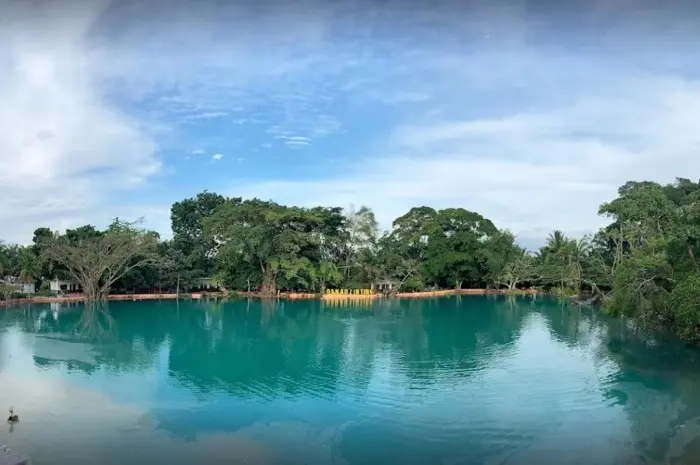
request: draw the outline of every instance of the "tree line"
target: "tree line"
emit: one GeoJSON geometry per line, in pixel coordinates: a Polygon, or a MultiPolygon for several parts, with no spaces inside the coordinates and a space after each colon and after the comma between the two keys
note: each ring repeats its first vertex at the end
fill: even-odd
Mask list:
{"type": "Polygon", "coordinates": [[[99,300],[111,291],[178,290],[195,288],[202,278],[209,278],[217,285],[231,291],[253,291],[268,295],[289,290],[323,292],[329,288],[365,288],[378,281],[392,282],[399,291],[454,288],[498,288],[513,291],[533,287],[562,296],[582,296],[598,302],[615,315],[633,316],[648,323],[673,328],[684,338],[700,341],[700,272],[696,258],[700,247],[700,184],[681,177],[669,185],[650,182],[629,182],[619,188],[617,198],[600,206],[599,213],[609,218],[611,223],[594,234],[576,240],[554,230],[541,248],[529,252],[518,245],[512,232],[498,228],[488,218],[462,208],[434,209],[426,206],[415,207],[393,221],[391,230],[381,233],[373,211],[367,207],[345,210],[339,207],[312,207],[286,206],[271,201],[226,197],[206,191],[173,204],[171,211],[172,240],[160,240],[157,233],[117,219],[103,232],[89,225],[58,234],[47,228],[36,229],[32,246],[0,246],[0,275],[18,276],[44,283],[52,277],[68,277],[80,281],[88,299],[99,300]]]}

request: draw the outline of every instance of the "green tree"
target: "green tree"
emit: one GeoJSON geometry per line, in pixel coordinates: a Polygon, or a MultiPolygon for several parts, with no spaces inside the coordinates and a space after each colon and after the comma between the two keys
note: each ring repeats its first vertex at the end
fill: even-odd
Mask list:
{"type": "Polygon", "coordinates": [[[318,272],[315,274],[318,281],[318,289],[320,292],[324,292],[327,286],[336,286],[343,280],[343,276],[335,263],[328,261],[323,261],[319,263],[318,272]]]}
{"type": "Polygon", "coordinates": [[[10,256],[9,251],[7,245],[0,241],[0,279],[6,275],[10,272],[11,264],[10,256]]]}
{"type": "Polygon", "coordinates": [[[437,287],[450,287],[461,288],[464,281],[476,284],[485,283],[487,271],[484,265],[485,256],[489,255],[495,261],[495,254],[486,252],[489,243],[494,240],[500,233],[491,221],[476,213],[459,208],[451,208],[437,211],[428,207],[411,208],[411,210],[394,221],[391,236],[391,244],[395,253],[417,270],[421,281],[433,283],[437,287]]]}
{"type": "Polygon", "coordinates": [[[622,240],[632,249],[642,247],[650,243],[662,244],[656,240],[670,236],[677,230],[679,223],[678,210],[674,204],[666,195],[663,188],[659,184],[651,182],[629,182],[618,189],[618,198],[601,206],[598,213],[613,218],[616,229],[622,232],[622,240]]]}
{"type": "Polygon", "coordinates": [[[514,235],[509,230],[503,230],[491,235],[487,240],[482,243],[481,252],[481,268],[483,272],[483,278],[487,284],[503,285],[503,280],[505,269],[514,262],[519,259],[525,254],[525,250],[516,244],[514,235]]]}
{"type": "Polygon", "coordinates": [[[563,233],[557,230],[550,234],[546,244],[539,250],[536,256],[538,263],[539,273],[542,283],[547,287],[554,289],[561,294],[577,294],[585,278],[583,273],[590,248],[590,241],[586,238],[579,240],[569,238],[563,233]]]}
{"type": "Polygon", "coordinates": [[[18,277],[24,281],[36,281],[40,276],[40,270],[39,261],[32,247],[24,247],[20,249],[18,268],[18,277]]]}
{"type": "Polygon", "coordinates": [[[32,248],[35,256],[39,259],[37,264],[38,270],[38,278],[44,280],[50,280],[61,274],[65,271],[59,264],[50,260],[42,260],[38,258],[43,257],[43,244],[45,241],[53,239],[55,235],[53,231],[49,228],[42,227],[35,230],[33,236],[32,242],[33,242],[32,248]]]}
{"type": "Polygon", "coordinates": [[[203,274],[201,271],[194,269],[193,264],[188,259],[183,252],[174,246],[172,241],[165,241],[158,244],[157,249],[157,259],[153,265],[156,270],[159,284],[169,290],[173,290],[178,293],[185,289],[189,289],[195,286],[198,278],[203,274]]]}
{"type": "Polygon", "coordinates": [[[352,281],[353,277],[356,282],[369,282],[369,270],[362,267],[363,262],[360,259],[360,255],[365,254],[376,247],[379,236],[378,223],[372,210],[364,205],[357,210],[350,208],[345,218],[343,229],[339,232],[338,237],[341,243],[338,256],[338,263],[342,263],[342,271],[345,278],[352,281]]]}
{"type": "Polygon", "coordinates": [[[667,260],[665,252],[645,249],[641,249],[633,252],[618,268],[613,278],[613,293],[608,309],[612,314],[630,316],[636,316],[646,319],[664,312],[665,303],[673,284],[672,269],[667,260]]]}
{"type": "Polygon", "coordinates": [[[241,263],[246,263],[249,268],[258,267],[261,278],[260,289],[263,294],[272,295],[276,293],[280,278],[287,287],[296,284],[307,286],[312,278],[310,275],[312,268],[308,254],[317,254],[327,224],[323,210],[283,206],[276,203],[253,199],[241,202],[230,200],[221,205],[211,217],[205,219],[204,224],[207,236],[217,244],[217,256],[221,268],[230,270],[241,263]]]}
{"type": "Polygon", "coordinates": [[[700,323],[695,312],[694,296],[698,289],[696,277],[698,270],[696,258],[700,233],[700,195],[697,184],[685,179],[678,179],[675,183],[664,186],[649,182],[630,182],[620,188],[616,199],[601,206],[600,212],[612,218],[612,224],[599,233],[601,250],[607,248],[607,254],[600,254],[607,267],[612,282],[609,302],[606,308],[612,313],[634,317],[643,322],[671,327],[680,335],[689,340],[697,340],[696,326],[700,323]]]}
{"type": "Polygon", "coordinates": [[[432,220],[434,224],[426,228],[427,246],[425,252],[424,276],[429,280],[441,285],[453,284],[456,289],[460,289],[464,281],[479,283],[484,281],[484,271],[481,265],[483,255],[484,245],[490,238],[497,236],[499,232],[492,222],[478,214],[462,209],[452,208],[438,211],[432,220]]]}
{"type": "Polygon", "coordinates": [[[534,258],[522,250],[519,257],[510,259],[501,269],[500,274],[495,283],[506,287],[509,291],[513,291],[517,289],[518,284],[536,279],[536,264],[534,258]]]}
{"type": "Polygon", "coordinates": [[[158,239],[154,234],[139,228],[137,223],[126,223],[116,220],[106,232],[100,232],[89,226],[67,231],[64,236],[56,235],[52,239],[42,242],[43,258],[61,264],[65,269],[68,276],[81,284],[86,301],[93,302],[106,299],[111,287],[129,271],[140,268],[154,260],[152,252],[158,239]]]}
{"type": "Polygon", "coordinates": [[[214,215],[217,208],[225,203],[240,203],[241,199],[227,199],[220,195],[206,191],[203,191],[193,198],[186,199],[173,204],[171,210],[171,226],[173,233],[173,247],[181,251],[190,263],[190,268],[198,273],[202,277],[209,275],[213,270],[213,254],[217,244],[204,234],[204,220],[214,215]]]}
{"type": "Polygon", "coordinates": [[[687,340],[697,343],[700,343],[700,274],[693,272],[687,275],[673,290],[669,298],[668,307],[673,316],[673,325],[680,336],[687,340]]]}

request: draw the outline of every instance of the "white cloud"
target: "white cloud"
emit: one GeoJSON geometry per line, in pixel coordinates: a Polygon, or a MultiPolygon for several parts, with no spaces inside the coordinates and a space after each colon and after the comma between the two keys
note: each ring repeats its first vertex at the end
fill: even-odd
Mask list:
{"type": "MultiPolygon", "coordinates": [[[[612,197],[617,186],[629,178],[667,180],[696,171],[698,85],[681,77],[692,72],[697,27],[676,8],[636,8],[632,19],[624,20],[629,11],[603,0],[579,15],[581,30],[563,24],[554,32],[547,21],[534,21],[523,2],[471,2],[464,6],[408,7],[392,0],[366,9],[314,1],[250,10],[235,2],[129,2],[122,10],[106,10],[106,2],[79,1],[42,5],[50,10],[17,11],[19,3],[0,6],[0,63],[6,71],[0,75],[0,236],[7,240],[26,240],[36,226],[62,227],[104,220],[103,215],[130,211],[121,188],[141,188],[162,171],[159,154],[190,149],[192,155],[209,156],[213,147],[226,153],[248,153],[247,142],[266,149],[301,148],[311,164],[315,148],[346,131],[353,135],[350,149],[345,140],[317,163],[338,162],[318,180],[272,180],[247,186],[247,192],[291,202],[366,203],[377,211],[384,224],[413,205],[462,206],[482,213],[526,236],[539,237],[555,227],[578,233],[598,225],[597,204],[612,197]],[[182,132],[206,124],[205,119],[231,117],[219,134],[182,132]],[[270,129],[259,139],[230,140],[244,129],[270,129]],[[585,30],[598,14],[610,19],[610,27],[585,30]],[[585,51],[578,47],[581,37],[588,43],[585,51]]],[[[155,207],[155,222],[167,230],[167,216],[155,207]]]]}
{"type": "MultiPolygon", "coordinates": [[[[273,139],[281,141],[290,148],[294,148],[308,146],[312,144],[312,140],[310,137],[297,135],[292,131],[278,126],[274,126],[265,131],[271,135],[273,139]]],[[[319,135],[325,135],[324,133],[319,135]]]]}
{"type": "MultiPolygon", "coordinates": [[[[17,22],[6,22],[0,34],[0,59],[4,69],[0,83],[0,188],[3,192],[0,211],[3,238],[10,241],[29,239],[34,228],[47,225],[57,227],[73,225],[72,218],[104,208],[99,206],[117,192],[139,186],[160,170],[161,164],[156,154],[155,142],[138,121],[120,111],[109,102],[94,74],[89,52],[84,39],[94,18],[100,11],[100,2],[71,2],[68,10],[42,11],[48,15],[57,15],[53,22],[27,21],[26,12],[3,8],[2,15],[17,22]]],[[[45,4],[45,8],[58,8],[58,5],[45,4]]]]}
{"type": "Polygon", "coordinates": [[[700,83],[676,79],[631,79],[626,91],[612,96],[602,94],[582,95],[577,102],[537,111],[516,113],[506,117],[410,125],[397,129],[377,152],[346,167],[345,174],[333,178],[313,181],[271,181],[247,186],[244,195],[268,197],[281,201],[311,205],[319,202],[343,206],[362,203],[374,208],[383,226],[388,228],[392,220],[413,206],[462,207],[479,212],[519,234],[523,242],[532,245],[556,228],[578,236],[602,226],[606,220],[597,216],[598,204],[614,198],[618,186],[631,179],[670,182],[676,177],[700,172],[700,159],[697,155],[700,133],[694,130],[700,123],[696,109],[700,107],[700,83]]]}
{"type": "Polygon", "coordinates": [[[212,155],[212,159],[216,161],[217,160],[221,160],[224,156],[223,154],[217,153],[212,155]]]}
{"type": "Polygon", "coordinates": [[[206,111],[201,113],[196,113],[189,115],[184,118],[186,120],[203,120],[220,118],[229,114],[224,111],[206,111]]]}
{"type": "Polygon", "coordinates": [[[311,145],[311,139],[307,137],[301,136],[277,136],[274,138],[278,139],[283,140],[286,145],[293,148],[296,147],[300,147],[307,146],[311,145]]]}

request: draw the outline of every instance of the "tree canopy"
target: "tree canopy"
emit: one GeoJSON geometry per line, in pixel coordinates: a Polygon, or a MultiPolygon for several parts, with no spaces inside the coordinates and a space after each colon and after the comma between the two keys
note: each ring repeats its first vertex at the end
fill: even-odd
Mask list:
{"type": "Polygon", "coordinates": [[[206,191],[173,204],[171,212],[173,238],[162,242],[155,234],[118,220],[102,232],[89,224],[58,235],[48,228],[36,229],[31,246],[19,246],[0,243],[0,276],[13,276],[42,283],[57,277],[77,279],[98,298],[109,291],[166,289],[171,291],[196,287],[204,277],[229,290],[259,292],[270,295],[287,290],[321,292],[330,287],[365,288],[378,281],[392,281],[398,290],[420,290],[440,288],[499,288],[511,291],[534,287],[561,295],[586,295],[604,304],[607,311],[675,329],[682,336],[700,343],[700,271],[696,257],[700,254],[700,183],[681,178],[666,186],[651,182],[628,182],[619,188],[617,197],[601,205],[598,213],[610,219],[609,225],[586,237],[573,238],[554,230],[540,249],[530,252],[519,246],[514,235],[478,213],[461,208],[436,209],[426,206],[414,207],[394,220],[389,230],[381,234],[373,211],[364,205],[357,208],[289,206],[258,199],[229,198],[206,191]]]}
{"type": "Polygon", "coordinates": [[[157,234],[139,229],[136,223],[129,223],[117,219],[104,231],[99,231],[90,225],[73,230],[69,230],[63,235],[54,234],[41,240],[42,258],[50,261],[62,267],[65,275],[79,283],[82,287],[86,300],[95,301],[104,299],[114,284],[128,273],[154,261],[152,250],[158,238],[157,234]]]}

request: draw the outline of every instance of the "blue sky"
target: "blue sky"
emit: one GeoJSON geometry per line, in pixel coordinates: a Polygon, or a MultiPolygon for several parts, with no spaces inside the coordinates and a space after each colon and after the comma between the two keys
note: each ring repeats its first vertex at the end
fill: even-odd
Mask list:
{"type": "Polygon", "coordinates": [[[513,230],[524,245],[538,245],[554,227],[577,236],[596,229],[606,221],[596,215],[599,204],[614,197],[617,187],[631,178],[670,182],[677,176],[697,178],[700,171],[700,88],[698,77],[700,23],[692,2],[599,1],[554,3],[517,0],[481,2],[318,1],[274,2],[76,1],[66,2],[5,2],[0,8],[0,191],[0,238],[27,243],[36,227],[66,228],[88,223],[103,226],[113,217],[145,218],[148,225],[169,236],[169,205],[206,189],[227,195],[252,196],[305,205],[371,206],[384,227],[412,206],[462,207],[484,214],[501,227],[513,230]]]}

